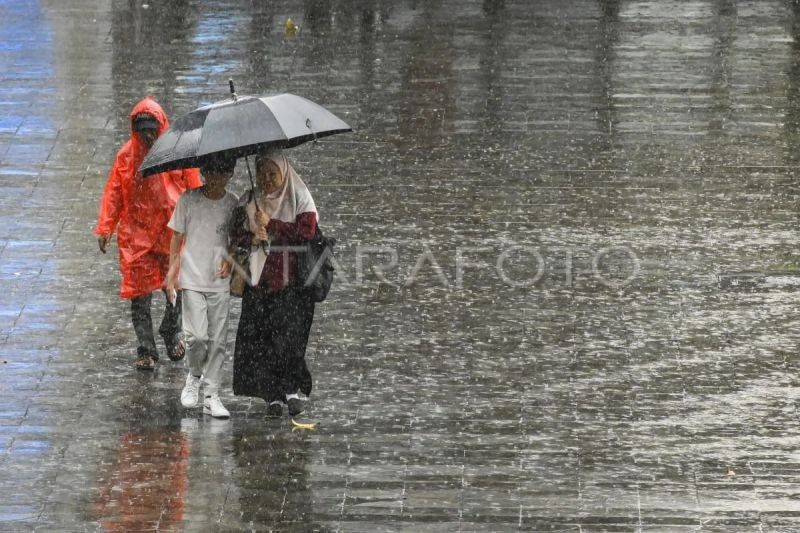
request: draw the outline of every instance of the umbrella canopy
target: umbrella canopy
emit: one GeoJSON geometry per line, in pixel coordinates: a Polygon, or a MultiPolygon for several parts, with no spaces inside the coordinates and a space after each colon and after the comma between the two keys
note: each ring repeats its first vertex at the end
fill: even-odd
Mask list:
{"type": "Polygon", "coordinates": [[[311,140],[339,133],[352,131],[351,127],[325,108],[300,96],[286,93],[267,97],[240,96],[214,103],[197,109],[173,122],[170,128],[159,137],[146,156],[139,170],[145,176],[168,170],[200,166],[204,158],[221,153],[228,153],[237,157],[255,154],[269,146],[292,147],[311,140]]]}

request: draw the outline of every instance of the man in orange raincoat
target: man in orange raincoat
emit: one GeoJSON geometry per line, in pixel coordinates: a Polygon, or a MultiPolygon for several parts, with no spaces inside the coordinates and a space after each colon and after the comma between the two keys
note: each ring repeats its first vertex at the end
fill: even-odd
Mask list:
{"type": "MultiPolygon", "coordinates": [[[[173,232],[166,227],[178,199],[185,190],[200,187],[202,183],[197,168],[169,171],[145,178],[137,171],[145,156],[157,138],[169,128],[168,118],[158,103],[149,96],[135,105],[130,114],[132,135],[119,151],[109,174],[100,205],[97,225],[95,231],[101,253],[105,253],[112,234],[117,230],[120,268],[122,276],[120,294],[122,298],[130,299],[133,324],[137,339],[137,357],[134,363],[135,368],[146,370],[153,369],[158,359],[151,316],[152,292],[164,288],[169,260],[169,246],[173,232]]],[[[159,332],[163,339],[170,359],[176,361],[183,358],[184,350],[180,337],[180,298],[173,306],[166,297],[167,303],[159,332]]]]}

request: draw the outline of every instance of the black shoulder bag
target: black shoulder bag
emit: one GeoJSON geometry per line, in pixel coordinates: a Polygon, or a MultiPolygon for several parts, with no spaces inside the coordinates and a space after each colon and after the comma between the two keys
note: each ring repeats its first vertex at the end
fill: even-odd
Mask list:
{"type": "Polygon", "coordinates": [[[299,279],[311,296],[312,300],[316,302],[321,302],[325,300],[332,284],[334,272],[333,259],[334,253],[333,249],[336,243],[336,238],[324,236],[317,225],[315,236],[307,244],[307,249],[305,253],[301,252],[298,256],[297,270],[299,279]]]}

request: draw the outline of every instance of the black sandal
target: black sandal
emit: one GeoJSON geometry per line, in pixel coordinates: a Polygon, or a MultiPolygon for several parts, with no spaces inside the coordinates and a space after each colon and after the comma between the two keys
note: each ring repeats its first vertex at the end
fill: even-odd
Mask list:
{"type": "Polygon", "coordinates": [[[157,359],[151,355],[139,355],[133,363],[133,366],[138,370],[154,370],[157,359]]]}
{"type": "Polygon", "coordinates": [[[177,338],[177,342],[170,343],[166,345],[167,350],[167,354],[169,359],[174,362],[181,361],[185,356],[185,344],[183,338],[177,338]]]}

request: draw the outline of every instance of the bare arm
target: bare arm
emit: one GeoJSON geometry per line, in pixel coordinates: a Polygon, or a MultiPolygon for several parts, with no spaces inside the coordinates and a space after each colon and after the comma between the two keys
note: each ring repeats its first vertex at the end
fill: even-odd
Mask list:
{"type": "Polygon", "coordinates": [[[177,290],[178,286],[178,280],[180,269],[180,254],[184,239],[184,233],[174,232],[170,242],[169,259],[169,267],[167,277],[167,292],[169,297],[173,290],[177,290]]]}

